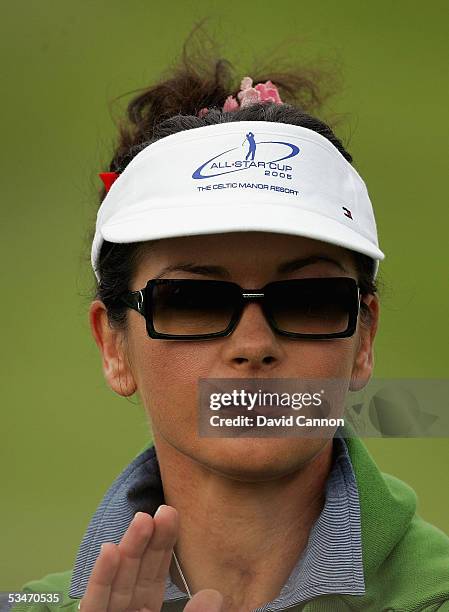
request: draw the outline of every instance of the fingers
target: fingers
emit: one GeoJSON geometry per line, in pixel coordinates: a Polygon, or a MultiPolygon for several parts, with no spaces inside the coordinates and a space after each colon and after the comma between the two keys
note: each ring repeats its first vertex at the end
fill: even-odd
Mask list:
{"type": "Polygon", "coordinates": [[[224,599],[219,591],[212,589],[205,589],[195,594],[185,607],[183,612],[222,612],[224,599]]]}
{"type": "Polygon", "coordinates": [[[120,562],[118,570],[115,575],[112,583],[108,608],[108,612],[122,612],[127,609],[133,597],[134,589],[143,555],[148,544],[153,535],[154,529],[154,523],[152,517],[148,514],[141,512],[137,512],[124,535],[118,546],[120,557],[120,562]]]}
{"type": "Polygon", "coordinates": [[[101,550],[91,574],[85,594],[79,604],[79,609],[82,608],[82,612],[100,612],[107,611],[112,582],[119,566],[120,560],[120,554],[117,546],[112,543],[106,543],[102,545],[101,550]]]}
{"type": "Polygon", "coordinates": [[[165,591],[165,583],[168,575],[172,555],[178,532],[178,514],[175,508],[165,505],[161,505],[154,517],[154,532],[150,541],[147,546],[142,558],[137,579],[134,588],[134,594],[129,609],[137,609],[146,608],[152,610],[159,610],[162,604],[165,591]]]}
{"type": "MultiPolygon", "coordinates": [[[[159,611],[163,602],[166,581],[169,571],[173,550],[178,534],[178,514],[175,508],[162,504],[153,518],[147,513],[137,512],[119,544],[109,543],[103,544],[100,554],[92,571],[85,594],[81,601],[81,612],[120,612],[145,609],[159,611]]],[[[202,595],[196,605],[201,605],[205,601],[204,610],[210,612],[222,609],[216,605],[216,595],[212,594],[211,607],[207,608],[210,595],[202,595]]]]}
{"type": "Polygon", "coordinates": [[[137,512],[119,544],[109,543],[103,544],[91,574],[85,594],[80,603],[80,612],[123,612],[132,598],[134,586],[140,566],[141,558],[144,552],[153,532],[153,520],[151,516],[141,512],[137,512]]]}

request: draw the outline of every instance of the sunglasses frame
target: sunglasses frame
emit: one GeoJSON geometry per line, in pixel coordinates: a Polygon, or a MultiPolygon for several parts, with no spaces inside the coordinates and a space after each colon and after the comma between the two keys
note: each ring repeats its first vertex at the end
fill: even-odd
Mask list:
{"type": "Polygon", "coordinates": [[[310,278],[278,281],[270,282],[260,289],[244,289],[236,283],[229,281],[202,279],[150,279],[144,288],[136,291],[127,291],[119,296],[118,301],[135,310],[145,318],[148,336],[154,339],[177,340],[203,340],[229,336],[235,329],[240,319],[246,304],[250,302],[260,302],[265,316],[272,330],[283,336],[298,339],[330,339],[351,337],[354,333],[356,328],[358,315],[360,310],[361,294],[358,282],[353,277],[315,277],[313,278],[337,280],[343,279],[352,282],[357,292],[357,305],[348,312],[348,325],[345,331],[326,334],[305,334],[285,331],[278,329],[264,301],[267,288],[280,283],[300,283],[310,278]],[[216,283],[234,287],[237,296],[235,308],[229,324],[225,330],[206,334],[182,335],[157,332],[154,327],[151,299],[152,287],[161,284],[166,284],[185,282],[206,282],[212,286],[216,283]]]}

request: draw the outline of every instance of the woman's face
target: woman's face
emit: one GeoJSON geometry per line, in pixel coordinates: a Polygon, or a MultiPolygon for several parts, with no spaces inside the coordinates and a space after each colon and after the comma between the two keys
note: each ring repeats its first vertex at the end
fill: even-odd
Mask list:
{"type": "MultiPolygon", "coordinates": [[[[253,302],[247,305],[237,326],[230,336],[206,341],[181,341],[150,339],[147,335],[144,318],[134,310],[128,310],[129,323],[126,333],[111,329],[107,324],[104,306],[98,301],[92,302],[90,315],[93,334],[102,352],[105,375],[112,388],[122,396],[137,392],[151,421],[156,448],[159,440],[207,467],[226,476],[242,480],[259,480],[275,478],[295,471],[318,454],[328,440],[301,437],[269,438],[234,438],[200,437],[197,430],[198,420],[197,394],[199,378],[345,378],[348,382],[348,389],[358,390],[370,380],[373,364],[372,346],[378,319],[378,302],[376,296],[365,297],[373,316],[373,325],[367,329],[358,322],[354,337],[321,341],[315,340],[292,339],[276,334],[265,319],[259,304],[253,302]]],[[[319,241],[295,236],[263,232],[234,232],[225,234],[193,236],[156,240],[140,263],[130,290],[138,290],[167,267],[161,278],[215,279],[232,281],[245,288],[260,288],[272,281],[321,276],[346,276],[357,278],[351,252],[343,248],[319,241]],[[288,261],[307,258],[312,256],[332,258],[336,263],[322,259],[280,275],[278,268],[288,261]],[[205,266],[225,269],[224,274],[205,270],[205,266]],[[175,268],[187,265],[199,267],[197,271],[175,268]]]]}

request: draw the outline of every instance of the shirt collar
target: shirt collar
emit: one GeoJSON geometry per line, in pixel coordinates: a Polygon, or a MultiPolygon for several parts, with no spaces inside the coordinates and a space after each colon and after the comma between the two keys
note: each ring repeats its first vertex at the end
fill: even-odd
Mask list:
{"type": "MultiPolygon", "coordinates": [[[[344,439],[336,435],[334,439],[332,467],[326,482],[324,506],[310,533],[307,545],[277,598],[257,609],[257,612],[274,612],[322,595],[337,594],[364,595],[365,589],[362,556],[361,525],[358,489],[348,449],[344,439]]],[[[69,597],[80,598],[84,595],[91,572],[100,551],[102,542],[120,542],[134,515],[139,509],[152,515],[164,501],[161,479],[155,448],[151,446],[138,455],[113,482],[91,519],[78,551],[70,585],[69,597]]],[[[188,598],[167,576],[164,601],[188,598]]]]}

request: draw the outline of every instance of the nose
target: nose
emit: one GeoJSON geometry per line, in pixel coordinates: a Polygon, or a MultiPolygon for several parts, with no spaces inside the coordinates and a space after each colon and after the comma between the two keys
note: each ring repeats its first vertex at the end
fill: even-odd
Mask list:
{"type": "Polygon", "coordinates": [[[259,303],[251,302],[244,307],[240,320],[231,335],[226,338],[223,344],[223,356],[227,364],[239,372],[239,377],[244,372],[250,374],[261,373],[276,368],[285,356],[285,352],[280,342],[280,338],[271,328],[259,303]]]}

